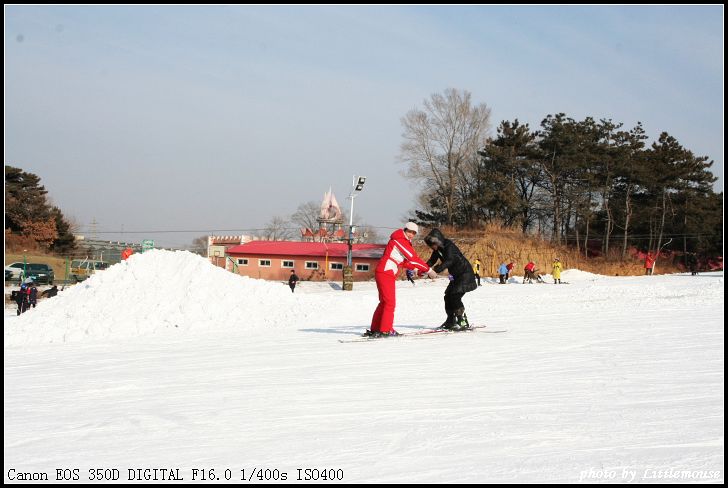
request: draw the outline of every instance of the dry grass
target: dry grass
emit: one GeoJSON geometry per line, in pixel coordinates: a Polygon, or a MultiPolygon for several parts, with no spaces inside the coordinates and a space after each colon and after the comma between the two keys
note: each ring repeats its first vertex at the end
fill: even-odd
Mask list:
{"type": "MultiPolygon", "coordinates": [[[[533,260],[541,274],[551,274],[553,259],[558,257],[562,264],[562,270],[577,269],[593,273],[610,276],[644,275],[643,260],[628,258],[624,262],[617,260],[607,260],[603,258],[586,258],[575,249],[555,246],[549,242],[532,236],[525,236],[518,230],[505,228],[495,224],[490,224],[481,230],[462,230],[454,231],[445,227],[440,228],[444,235],[455,242],[467,258],[472,262],[477,258],[482,262],[482,275],[486,277],[497,277],[497,270],[501,263],[511,261],[515,262],[514,275],[522,275],[524,265],[533,260]]],[[[656,268],[657,274],[679,272],[667,262],[658,261],[656,268]]],[[[418,253],[425,258],[430,256],[431,251],[419,240],[415,246],[418,253]]],[[[422,229],[420,236],[424,236],[429,230],[422,229]]]]}

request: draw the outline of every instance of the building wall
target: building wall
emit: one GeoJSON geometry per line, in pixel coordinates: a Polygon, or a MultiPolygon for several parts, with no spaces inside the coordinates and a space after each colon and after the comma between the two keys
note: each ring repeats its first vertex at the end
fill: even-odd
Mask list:
{"type": "MultiPolygon", "coordinates": [[[[247,264],[238,264],[237,269],[238,274],[252,278],[279,281],[288,281],[292,268],[301,280],[320,281],[343,281],[343,270],[331,270],[326,264],[326,257],[316,256],[268,256],[236,254],[229,256],[237,263],[242,259],[247,259],[247,264]],[[306,262],[318,262],[318,270],[306,268],[306,262]],[[261,266],[259,260],[270,260],[270,266],[261,266]],[[293,267],[283,267],[283,261],[293,261],[293,267]]],[[[353,258],[352,261],[354,281],[366,281],[374,278],[374,272],[379,260],[378,258],[353,258]],[[370,266],[368,271],[356,271],[357,264],[370,266]]],[[[340,263],[342,267],[346,265],[346,258],[330,257],[327,264],[340,263]]]]}
{"type": "Polygon", "coordinates": [[[253,236],[243,235],[237,236],[208,236],[207,255],[209,260],[213,265],[227,269],[229,269],[231,266],[227,259],[227,249],[245,243],[249,242],[255,239],[253,236]]]}

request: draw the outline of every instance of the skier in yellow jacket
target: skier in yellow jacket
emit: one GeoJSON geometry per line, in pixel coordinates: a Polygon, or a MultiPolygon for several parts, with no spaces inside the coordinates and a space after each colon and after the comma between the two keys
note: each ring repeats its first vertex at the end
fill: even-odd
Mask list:
{"type": "Polygon", "coordinates": [[[555,258],[555,259],[552,266],[552,275],[554,280],[554,284],[559,284],[561,283],[560,276],[562,268],[562,265],[559,259],[560,258],[555,258]]]}

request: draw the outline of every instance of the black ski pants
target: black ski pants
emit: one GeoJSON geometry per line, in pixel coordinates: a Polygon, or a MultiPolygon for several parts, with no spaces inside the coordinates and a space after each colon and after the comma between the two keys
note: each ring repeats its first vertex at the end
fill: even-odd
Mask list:
{"type": "Polygon", "coordinates": [[[460,308],[464,308],[462,300],[464,293],[453,293],[451,294],[446,294],[444,298],[445,302],[445,307],[446,311],[454,311],[460,308]]]}

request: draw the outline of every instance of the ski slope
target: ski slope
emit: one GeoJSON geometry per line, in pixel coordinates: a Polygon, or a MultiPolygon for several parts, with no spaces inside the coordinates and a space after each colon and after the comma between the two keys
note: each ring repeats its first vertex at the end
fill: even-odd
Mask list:
{"type": "MultiPolygon", "coordinates": [[[[463,298],[470,322],[509,331],[505,333],[430,334],[428,338],[400,338],[341,344],[338,339],[355,337],[367,328],[378,299],[375,283],[355,283],[353,292],[341,292],[339,284],[302,282],[292,294],[286,284],[237,277],[188,252],[150,251],[120,263],[17,317],[13,308],[4,310],[4,482],[22,481],[23,473],[56,480],[58,472],[88,483],[100,473],[118,481],[160,481],[174,473],[185,481],[284,482],[415,483],[576,482],[722,482],[724,478],[724,274],[606,277],[569,269],[561,274],[567,285],[522,284],[520,276],[501,286],[490,280],[463,298]]],[[[443,293],[448,281],[398,282],[395,328],[404,332],[438,325],[444,320],[443,293]]]]}

